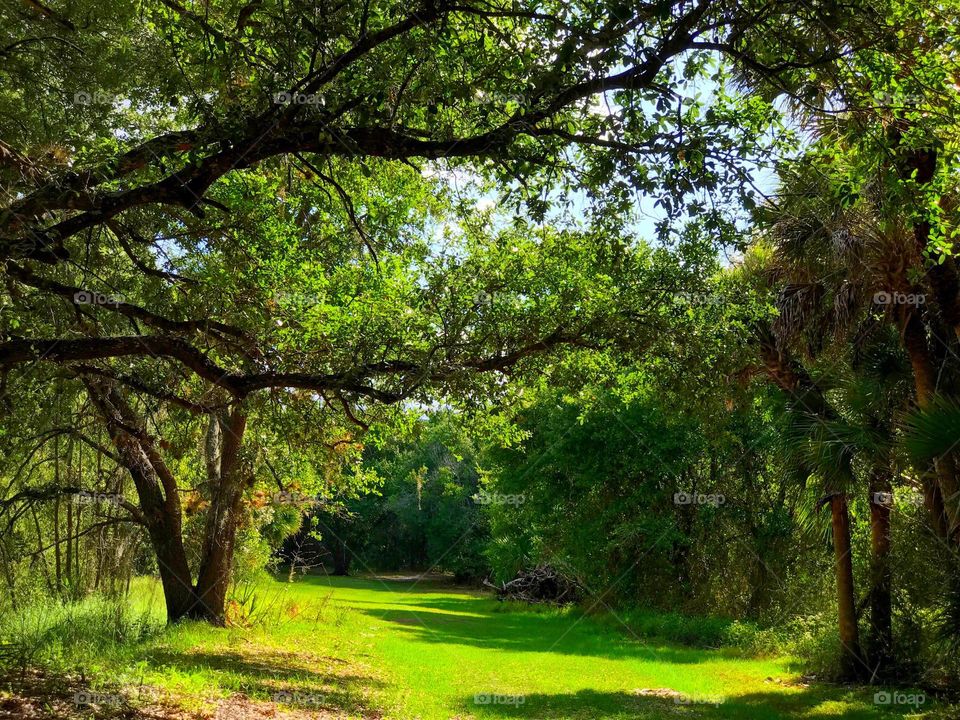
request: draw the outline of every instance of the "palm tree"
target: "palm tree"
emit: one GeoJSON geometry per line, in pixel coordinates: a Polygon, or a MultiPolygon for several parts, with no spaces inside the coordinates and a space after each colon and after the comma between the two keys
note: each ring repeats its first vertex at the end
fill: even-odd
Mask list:
{"type": "Polygon", "coordinates": [[[772,334],[762,329],[757,329],[760,351],[767,374],[788,396],[788,426],[784,434],[785,468],[799,486],[805,487],[813,477],[819,482],[821,499],[816,504],[817,511],[829,503],[830,508],[837,590],[839,639],[841,643],[841,677],[852,679],[862,677],[867,666],[862,655],[856,609],[848,496],[850,487],[856,483],[851,447],[836,435],[835,426],[839,416],[821,387],[813,381],[804,368],[777,346],[772,334]]]}
{"type": "MultiPolygon", "coordinates": [[[[890,204],[890,173],[900,178],[906,166],[914,168],[916,182],[928,182],[930,156],[914,150],[900,151],[901,127],[892,125],[890,160],[877,163],[874,173],[855,186],[846,179],[855,175],[845,164],[857,158],[850,134],[861,126],[854,116],[818,126],[818,137],[803,157],[784,168],[778,200],[760,209],[760,218],[768,233],[757,243],[763,251],[767,284],[776,295],[777,319],[758,337],[768,373],[785,390],[790,384],[783,366],[793,363],[823,383],[823,377],[845,369],[848,375],[842,389],[831,390],[829,401],[807,408],[809,414],[838,437],[845,436],[864,471],[871,512],[871,661],[881,671],[890,665],[892,641],[892,614],[889,561],[890,545],[890,494],[896,459],[892,442],[896,415],[911,405],[917,409],[914,419],[930,432],[945,405],[960,405],[960,364],[950,344],[957,329],[953,298],[958,288],[951,258],[932,269],[923,253],[931,231],[905,207],[890,204]],[[832,149],[827,161],[822,149],[832,149]],[[838,427],[840,417],[849,427],[838,427]]],[[[957,442],[960,437],[960,424],[938,426],[924,452],[909,454],[920,480],[932,530],[956,550],[960,549],[960,502],[957,442]]],[[[840,511],[835,529],[841,533],[846,520],[840,511]]],[[[944,212],[950,212],[951,203],[942,202],[944,212]]]]}
{"type": "MultiPolygon", "coordinates": [[[[918,250],[909,222],[884,208],[884,182],[866,182],[855,191],[840,180],[847,173],[836,167],[826,167],[817,156],[816,146],[843,146],[845,127],[840,123],[831,131],[823,130],[820,141],[807,157],[785,170],[779,201],[761,211],[774,251],[769,270],[771,284],[778,289],[777,303],[780,313],[772,328],[777,344],[798,348],[805,360],[820,360],[854,355],[886,324],[895,328],[912,372],[914,401],[919,408],[928,408],[938,393],[958,398],[958,365],[943,337],[953,336],[944,326],[945,311],[923,301],[933,295],[923,271],[925,261],[918,250]]],[[[916,469],[923,482],[925,500],[934,531],[960,549],[960,504],[956,448],[948,448],[944,456],[916,469]]]]}

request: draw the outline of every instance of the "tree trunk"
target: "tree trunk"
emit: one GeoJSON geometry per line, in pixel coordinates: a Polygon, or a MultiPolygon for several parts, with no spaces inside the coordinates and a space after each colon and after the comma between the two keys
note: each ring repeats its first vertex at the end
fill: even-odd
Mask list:
{"type": "Polygon", "coordinates": [[[66,507],[66,529],[65,542],[66,546],[65,555],[65,575],[68,585],[68,593],[75,593],[75,588],[72,581],[73,575],[72,569],[73,551],[73,506],[74,504],[72,500],[68,500],[66,507]]]}
{"type": "Polygon", "coordinates": [[[107,429],[120,460],[132,477],[137,492],[143,523],[147,529],[156,558],[166,604],[168,622],[172,623],[190,615],[198,603],[182,538],[182,516],[178,490],[174,479],[153,446],[142,422],[116,387],[104,381],[84,378],[89,396],[105,420],[107,429]]]}
{"type": "Polygon", "coordinates": [[[861,653],[855,603],[849,515],[846,496],[842,493],[836,493],[830,499],[838,599],[839,630],[841,645],[841,673],[844,678],[853,679],[862,676],[863,665],[861,653]]]}
{"type": "MultiPolygon", "coordinates": [[[[934,461],[934,474],[917,469],[924,484],[924,496],[933,527],[938,536],[947,539],[956,548],[960,547],[960,485],[957,478],[954,453],[934,461]]],[[[930,220],[921,211],[913,220],[914,250],[921,261],[921,266],[913,269],[923,270],[923,276],[932,289],[940,317],[960,339],[960,280],[954,258],[949,256],[941,258],[924,269],[922,265],[931,238],[930,220]]],[[[919,308],[902,307],[897,314],[903,344],[908,354],[913,371],[917,403],[920,408],[927,408],[937,387],[937,375],[927,339],[927,329],[919,308]]],[[[902,120],[888,127],[891,148],[897,155],[895,165],[902,178],[910,178],[919,187],[927,186],[934,180],[940,159],[935,147],[918,148],[904,147],[901,143],[913,124],[902,120]]],[[[939,332],[933,331],[931,335],[945,350],[949,350],[939,332]]],[[[902,281],[909,283],[909,278],[904,274],[902,281]]]]}
{"type": "Polygon", "coordinates": [[[769,588],[770,572],[768,564],[764,558],[769,549],[760,537],[760,530],[751,519],[750,537],[752,561],[751,565],[749,586],[750,590],[746,611],[750,618],[758,620],[769,605],[769,588]]]}
{"type": "MultiPolygon", "coordinates": [[[[954,257],[948,255],[937,262],[931,262],[923,275],[929,283],[943,319],[960,339],[960,282],[954,257]]],[[[910,149],[902,159],[902,172],[907,177],[911,176],[918,187],[928,186],[935,177],[940,155],[934,147],[910,149]]],[[[914,222],[913,231],[916,250],[920,258],[925,257],[931,237],[931,225],[928,219],[919,219],[914,222]]],[[[905,128],[894,130],[893,138],[898,144],[902,141],[905,128]]],[[[940,204],[943,209],[943,198],[940,198],[940,204]]]]}
{"type": "Polygon", "coordinates": [[[349,573],[352,557],[346,542],[339,538],[334,538],[331,549],[333,564],[333,575],[338,576],[347,576],[349,573]]]}
{"type": "MultiPolygon", "coordinates": [[[[952,456],[934,459],[933,472],[920,468],[916,469],[923,483],[925,503],[931,518],[932,527],[938,536],[952,541],[955,546],[960,546],[960,516],[958,482],[952,456]],[[945,503],[944,498],[953,499],[945,503]]],[[[936,374],[932,360],[924,326],[917,311],[912,311],[902,321],[904,343],[913,371],[917,404],[922,409],[928,408],[936,390],[936,374]]]]}
{"type": "MultiPolygon", "coordinates": [[[[83,538],[82,529],[83,509],[82,505],[77,505],[74,515],[74,526],[75,530],[74,539],[75,546],[74,548],[73,579],[74,592],[77,597],[81,596],[83,592],[83,563],[82,542],[83,538]]],[[[76,480],[78,486],[82,484],[83,474],[83,445],[78,445],[76,480]]]]}
{"type": "Polygon", "coordinates": [[[0,565],[2,565],[5,580],[7,584],[11,609],[16,612],[19,611],[19,605],[17,597],[17,592],[15,579],[13,575],[12,562],[8,559],[6,549],[3,543],[0,541],[0,565]]]}
{"type": "Polygon", "coordinates": [[[233,409],[224,429],[218,463],[212,463],[209,454],[213,449],[208,441],[208,472],[216,465],[219,471],[211,484],[211,501],[206,520],[201,560],[196,589],[198,604],[192,616],[220,625],[226,622],[226,597],[232,574],[234,549],[243,493],[246,486],[246,478],[241,456],[242,443],[246,425],[246,415],[238,404],[233,409]]]}
{"type": "Polygon", "coordinates": [[[62,567],[60,541],[60,499],[59,495],[53,500],[53,520],[52,522],[53,528],[55,570],[55,579],[56,589],[59,594],[62,588],[62,567]]]}
{"type": "Polygon", "coordinates": [[[43,546],[43,535],[38,515],[35,507],[32,504],[30,508],[33,517],[37,535],[37,543],[38,547],[37,554],[40,558],[40,562],[48,589],[51,595],[55,593],[55,588],[51,580],[43,546]]]}
{"type": "Polygon", "coordinates": [[[246,416],[239,404],[235,404],[221,434],[209,428],[205,445],[211,496],[205,527],[197,580],[194,585],[182,538],[182,513],[177,483],[146,430],[144,423],[115,386],[100,379],[84,378],[90,397],[106,421],[108,431],[122,463],[130,473],[137,491],[142,521],[147,528],[157,561],[167,607],[168,621],[172,623],[184,618],[199,619],[220,625],[226,622],[226,597],[232,572],[234,551],[243,495],[252,473],[246,472],[241,455],[242,443],[246,425],[246,416]]]}
{"type": "Polygon", "coordinates": [[[893,656],[892,611],[892,583],[890,558],[891,540],[891,529],[890,520],[893,501],[889,473],[885,467],[877,467],[870,478],[871,550],[870,628],[869,651],[870,664],[874,675],[884,676],[888,670],[893,656]]]}
{"type": "MultiPolygon", "coordinates": [[[[857,679],[865,668],[861,653],[855,601],[849,514],[846,495],[842,493],[835,493],[830,496],[831,516],[837,585],[839,630],[841,645],[841,672],[844,677],[857,679]]],[[[778,385],[789,393],[812,416],[826,420],[832,419],[836,414],[824,395],[801,366],[780,350],[770,336],[761,334],[759,338],[762,357],[768,373],[778,385]]],[[[847,473],[852,476],[852,468],[847,467],[847,473]]]]}
{"type": "Polygon", "coordinates": [[[156,556],[166,606],[168,623],[174,623],[185,618],[193,617],[199,600],[192,582],[191,574],[180,534],[172,535],[163,530],[164,525],[161,523],[148,529],[152,547],[156,556]]]}
{"type": "Polygon", "coordinates": [[[85,555],[82,551],[82,543],[84,539],[82,519],[83,521],[83,511],[82,507],[78,506],[75,512],[75,532],[74,565],[74,573],[76,592],[80,593],[84,593],[84,559],[85,555]]]}
{"type": "MultiPolygon", "coordinates": [[[[56,590],[59,593],[62,587],[62,571],[60,541],[60,497],[58,494],[53,501],[53,513],[52,522],[54,545],[55,573],[56,590]]],[[[54,476],[57,487],[62,487],[61,482],[60,470],[59,435],[54,440],[54,476]]]]}

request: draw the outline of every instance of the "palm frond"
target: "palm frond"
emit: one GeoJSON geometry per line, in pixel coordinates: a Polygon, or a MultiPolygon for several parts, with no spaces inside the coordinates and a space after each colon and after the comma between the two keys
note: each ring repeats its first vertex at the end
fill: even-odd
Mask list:
{"type": "Polygon", "coordinates": [[[960,445],[960,405],[954,400],[937,395],[927,408],[914,411],[906,415],[902,422],[902,444],[911,458],[922,466],[960,445]]]}

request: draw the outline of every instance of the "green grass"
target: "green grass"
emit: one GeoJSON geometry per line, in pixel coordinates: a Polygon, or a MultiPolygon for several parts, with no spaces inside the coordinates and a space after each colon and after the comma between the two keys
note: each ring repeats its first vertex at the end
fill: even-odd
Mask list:
{"type": "MultiPolygon", "coordinates": [[[[257,707],[267,707],[279,691],[294,701],[284,706],[298,717],[320,716],[319,706],[344,717],[381,717],[402,720],[535,718],[539,720],[657,718],[845,718],[863,720],[909,716],[909,708],[891,709],[873,704],[873,690],[820,685],[802,686],[787,658],[750,658],[729,649],[695,648],[633,636],[615,620],[583,616],[575,610],[535,609],[500,604],[486,596],[428,583],[311,577],[292,584],[268,579],[245,595],[237,616],[249,616],[251,627],[220,629],[190,623],[116,644],[94,641],[79,646],[56,644],[56,651],[38,654],[38,662],[48,662],[76,680],[78,667],[85,682],[93,688],[115,688],[134,705],[143,701],[143,686],[160,689],[160,703],[208,713],[219,703],[240,693],[257,707]],[[513,704],[477,704],[477,697],[514,696],[513,704]],[[701,702],[677,703],[683,696],[701,702]]],[[[161,616],[162,602],[154,584],[142,580],[135,589],[137,628],[151,627],[161,616]]]]}

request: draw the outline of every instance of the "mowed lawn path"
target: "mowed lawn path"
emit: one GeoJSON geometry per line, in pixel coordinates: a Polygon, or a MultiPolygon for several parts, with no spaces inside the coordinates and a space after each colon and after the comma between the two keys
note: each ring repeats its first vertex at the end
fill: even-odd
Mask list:
{"type": "Polygon", "coordinates": [[[511,609],[484,595],[412,580],[309,577],[292,584],[277,582],[275,589],[290,617],[263,631],[253,630],[238,640],[234,631],[196,630],[149,658],[154,667],[166,657],[166,682],[176,684],[178,666],[183,683],[216,684],[226,698],[232,689],[256,700],[279,690],[292,698],[289,708],[298,717],[375,717],[415,720],[535,718],[541,719],[780,718],[848,718],[854,720],[908,716],[909,710],[874,705],[872,690],[820,685],[804,686],[784,659],[744,659],[726,651],[693,649],[633,638],[625,628],[571,611],[511,609]],[[324,711],[309,707],[312,692],[323,696],[324,711]],[[216,633],[231,633],[229,641],[216,633]]]}

